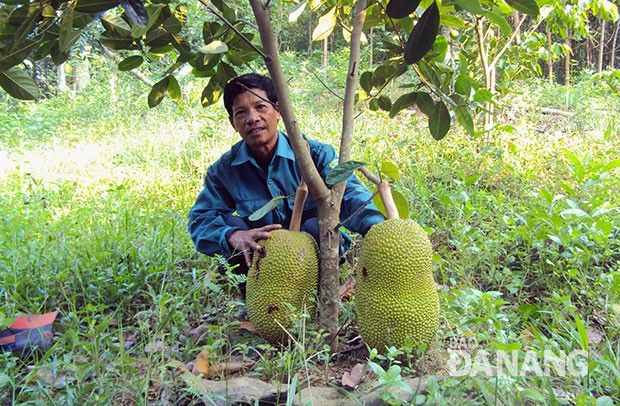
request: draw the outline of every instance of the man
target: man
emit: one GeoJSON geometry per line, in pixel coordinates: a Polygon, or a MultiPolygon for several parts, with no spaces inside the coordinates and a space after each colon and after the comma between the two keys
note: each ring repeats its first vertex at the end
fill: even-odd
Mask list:
{"type": "MultiPolygon", "coordinates": [[[[243,138],[208,169],[204,182],[204,186],[189,214],[188,229],[197,250],[208,255],[219,254],[229,258],[230,263],[239,265],[237,273],[246,274],[251,262],[251,252],[260,248],[258,241],[269,237],[269,232],[290,225],[293,205],[292,199],[283,199],[273,211],[257,221],[250,221],[248,217],[275,197],[294,195],[302,177],[287,135],[277,130],[280,114],[274,87],[270,78],[256,74],[247,74],[231,80],[224,89],[224,105],[228,112],[231,125],[243,138]]],[[[384,220],[383,216],[372,203],[364,205],[371,195],[354,175],[348,181],[342,204],[340,218],[346,219],[361,206],[366,205],[346,225],[347,229],[364,235],[371,226],[384,220]]],[[[313,141],[308,141],[312,158],[323,179],[337,161],[337,155],[331,146],[313,141]]],[[[318,211],[314,200],[309,196],[303,211],[301,230],[308,232],[318,241],[318,211]]],[[[341,238],[341,254],[347,249],[350,241],[341,238]]]]}

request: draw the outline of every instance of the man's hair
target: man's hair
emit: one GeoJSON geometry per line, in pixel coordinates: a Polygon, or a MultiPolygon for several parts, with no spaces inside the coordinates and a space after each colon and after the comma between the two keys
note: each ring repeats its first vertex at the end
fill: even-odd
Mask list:
{"type": "Polygon", "coordinates": [[[273,104],[277,103],[277,95],[272,81],[269,77],[253,73],[237,76],[227,84],[224,90],[224,105],[230,117],[233,115],[232,108],[233,102],[236,96],[249,90],[250,89],[259,89],[265,91],[270,102],[273,104]]]}

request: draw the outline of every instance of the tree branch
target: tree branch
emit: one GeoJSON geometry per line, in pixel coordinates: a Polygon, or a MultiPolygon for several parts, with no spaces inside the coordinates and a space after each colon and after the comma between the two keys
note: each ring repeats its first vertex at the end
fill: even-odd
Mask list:
{"type": "Polygon", "coordinates": [[[264,59],[277,92],[280,112],[292,145],[298,165],[303,177],[306,181],[310,193],[317,202],[326,199],[330,192],[318,172],[310,155],[309,150],[305,147],[306,143],[301,134],[288,92],[288,87],[279,63],[276,45],[267,9],[260,0],[250,0],[256,20],[264,50],[264,59]]]}
{"type": "MultiPolygon", "coordinates": [[[[155,84],[155,83],[143,74],[143,73],[136,69],[131,69],[129,72],[142,82],[151,87],[155,84]]],[[[99,42],[100,48],[105,56],[117,63],[123,60],[121,58],[110,51],[109,49],[99,42]]]]}

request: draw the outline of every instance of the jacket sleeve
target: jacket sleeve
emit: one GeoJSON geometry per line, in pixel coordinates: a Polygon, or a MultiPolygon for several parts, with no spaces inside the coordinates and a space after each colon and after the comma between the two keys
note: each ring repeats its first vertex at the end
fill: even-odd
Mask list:
{"type": "MultiPolygon", "coordinates": [[[[341,206],[340,219],[342,221],[349,218],[358,208],[363,207],[357,214],[343,226],[349,230],[360,234],[365,235],[372,226],[385,220],[384,216],[372,202],[366,203],[372,195],[368,189],[361,182],[353,173],[347,182],[341,206]]],[[[337,154],[332,146],[324,144],[314,150],[313,158],[318,169],[323,179],[325,178],[333,166],[337,165],[337,154]]]]}
{"type": "Polygon", "coordinates": [[[233,199],[224,186],[216,170],[211,167],[207,172],[204,183],[204,188],[199,194],[194,205],[190,210],[189,215],[188,229],[192,240],[197,250],[210,256],[217,254],[228,256],[232,255],[232,250],[227,241],[228,234],[240,228],[232,226],[226,224],[225,219],[233,213],[235,209],[235,204],[233,199]]]}

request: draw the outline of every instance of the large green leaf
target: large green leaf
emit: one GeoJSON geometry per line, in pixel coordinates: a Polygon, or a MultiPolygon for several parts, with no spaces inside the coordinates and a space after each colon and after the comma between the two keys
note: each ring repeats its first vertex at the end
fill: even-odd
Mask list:
{"type": "Polygon", "coordinates": [[[80,12],[89,13],[97,13],[109,10],[116,7],[120,4],[118,0],[77,0],[75,4],[75,10],[80,12]]]}
{"type": "Polygon", "coordinates": [[[421,112],[428,116],[432,115],[435,110],[435,104],[432,98],[428,93],[424,92],[419,92],[416,99],[416,103],[421,112]]]}
{"type": "Polygon", "coordinates": [[[355,161],[351,160],[337,165],[327,174],[325,181],[328,185],[334,185],[345,181],[358,169],[366,165],[366,162],[355,161]]]}
{"type": "MultiPolygon", "coordinates": [[[[407,199],[399,192],[392,187],[390,190],[395,204],[398,212],[399,217],[404,219],[409,218],[409,207],[407,199]]],[[[385,208],[382,200],[379,194],[376,194],[375,199],[374,197],[373,202],[378,209],[387,217],[385,208]]],[[[377,191],[375,188],[375,192],[377,191]]]]}
{"type": "Polygon", "coordinates": [[[450,129],[451,121],[450,115],[448,109],[442,101],[435,104],[435,108],[433,112],[428,116],[429,124],[429,129],[432,135],[436,140],[440,140],[444,138],[449,130],[450,129]]]}
{"type": "Polygon", "coordinates": [[[133,55],[126,58],[120,62],[118,64],[118,69],[121,71],[129,71],[138,67],[144,62],[144,58],[140,55],[133,55]]]}
{"type": "Polygon", "coordinates": [[[146,28],[149,22],[150,16],[141,0],[120,0],[120,6],[124,9],[127,16],[135,25],[139,27],[146,28]]]}
{"type": "Polygon", "coordinates": [[[459,107],[454,108],[455,115],[458,122],[467,132],[470,136],[475,136],[475,129],[473,120],[471,115],[469,111],[466,107],[462,106],[457,106],[459,107]]]}
{"type": "Polygon", "coordinates": [[[387,5],[385,11],[388,16],[395,19],[400,19],[406,17],[415,11],[419,4],[420,4],[420,0],[390,0],[387,5]]]}
{"type": "Polygon", "coordinates": [[[337,23],[336,16],[336,8],[334,5],[329,11],[319,18],[318,23],[313,32],[312,37],[312,41],[319,41],[324,39],[328,37],[332,32],[337,23]]]}
{"type": "Polygon", "coordinates": [[[414,27],[408,40],[405,48],[404,59],[407,64],[414,64],[421,60],[432,47],[439,30],[440,15],[436,2],[433,2],[425,11],[414,27]]]}
{"type": "Polygon", "coordinates": [[[415,104],[416,104],[417,92],[413,92],[402,95],[393,103],[389,114],[390,118],[394,117],[401,111],[415,104]]]}
{"type": "MultiPolygon", "coordinates": [[[[168,7],[164,4],[149,4],[146,8],[146,10],[148,17],[147,21],[144,26],[137,24],[133,25],[131,34],[133,38],[139,38],[143,36],[155,23],[158,19],[161,14],[163,8],[168,7]]],[[[131,0],[138,3],[139,3],[139,0],[131,0]]]]}
{"type": "Polygon", "coordinates": [[[168,91],[168,95],[173,102],[178,103],[181,98],[181,89],[179,83],[175,77],[169,74],[168,79],[169,77],[169,82],[167,90],[168,91]]]}
{"type": "Polygon", "coordinates": [[[110,36],[116,36],[127,38],[131,38],[131,27],[128,22],[121,17],[114,13],[109,12],[101,16],[101,22],[106,30],[106,34],[110,36]]]}
{"type": "Polygon", "coordinates": [[[369,71],[365,71],[360,77],[360,85],[362,88],[366,93],[366,94],[370,95],[371,91],[373,87],[373,73],[369,71]]]}
{"type": "Polygon", "coordinates": [[[291,23],[295,22],[300,17],[304,10],[307,4],[307,0],[303,0],[303,1],[296,5],[289,13],[289,15],[288,22],[291,23]]]}
{"type": "Polygon", "coordinates": [[[14,67],[0,72],[0,86],[10,95],[18,99],[27,100],[35,100],[40,96],[39,91],[35,83],[29,75],[21,69],[14,67]]]}
{"type": "Polygon", "coordinates": [[[398,166],[393,163],[389,161],[385,161],[381,163],[381,172],[389,177],[394,180],[398,180],[400,179],[400,175],[398,166]]]}
{"type": "Polygon", "coordinates": [[[60,24],[59,43],[59,47],[61,52],[67,54],[69,53],[73,45],[81,35],[81,30],[79,29],[73,28],[74,14],[73,9],[68,9],[63,13],[60,24]]]}
{"type": "Polygon", "coordinates": [[[483,15],[485,17],[490,21],[499,27],[501,31],[504,36],[510,36],[512,32],[512,28],[506,19],[502,16],[496,13],[492,12],[484,12],[483,15]]]}
{"type": "Polygon", "coordinates": [[[536,17],[538,16],[540,12],[539,7],[535,0],[506,0],[506,3],[518,11],[531,16],[536,17]]]}
{"type": "Polygon", "coordinates": [[[227,52],[229,48],[228,47],[224,42],[217,40],[215,40],[208,44],[202,47],[201,47],[200,51],[203,53],[210,54],[219,54],[227,52]]]}
{"type": "Polygon", "coordinates": [[[37,45],[39,45],[40,41],[34,41],[26,40],[18,47],[0,55],[0,71],[6,70],[21,63],[37,45]]]}
{"type": "Polygon", "coordinates": [[[148,104],[150,108],[153,108],[160,104],[161,102],[167,94],[170,80],[170,76],[166,76],[165,78],[153,85],[153,86],[148,96],[148,104]]]}
{"type": "Polygon", "coordinates": [[[457,10],[462,9],[467,11],[472,14],[476,15],[480,15],[484,13],[479,0],[455,0],[454,3],[457,9],[457,10]]]}

